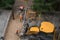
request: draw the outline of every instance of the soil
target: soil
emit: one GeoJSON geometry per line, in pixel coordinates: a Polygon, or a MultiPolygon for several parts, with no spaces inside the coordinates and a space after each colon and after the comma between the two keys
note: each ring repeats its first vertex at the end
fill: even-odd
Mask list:
{"type": "Polygon", "coordinates": [[[11,19],[8,26],[6,34],[5,40],[19,40],[20,39],[16,34],[16,30],[21,28],[22,26],[22,24],[19,19],[11,20],[13,19],[11,19]]]}

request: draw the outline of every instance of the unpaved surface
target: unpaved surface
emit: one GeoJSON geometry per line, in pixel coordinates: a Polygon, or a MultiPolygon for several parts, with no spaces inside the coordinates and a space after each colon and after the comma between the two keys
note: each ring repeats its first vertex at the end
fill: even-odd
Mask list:
{"type": "Polygon", "coordinates": [[[6,35],[5,40],[19,40],[19,38],[16,34],[16,30],[22,27],[22,24],[19,20],[19,19],[12,20],[11,18],[11,22],[10,20],[9,24],[6,35]]]}

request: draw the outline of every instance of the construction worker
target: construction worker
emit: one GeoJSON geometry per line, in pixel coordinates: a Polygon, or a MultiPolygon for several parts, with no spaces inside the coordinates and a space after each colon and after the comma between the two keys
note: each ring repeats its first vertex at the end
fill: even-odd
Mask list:
{"type": "Polygon", "coordinates": [[[20,22],[22,22],[23,18],[22,14],[20,14],[20,22]]]}
{"type": "Polygon", "coordinates": [[[19,8],[19,9],[21,12],[19,18],[20,18],[20,22],[22,22],[23,16],[24,6],[22,4],[19,8]]]}
{"type": "Polygon", "coordinates": [[[18,34],[18,30],[16,30],[16,34],[18,34]]]}

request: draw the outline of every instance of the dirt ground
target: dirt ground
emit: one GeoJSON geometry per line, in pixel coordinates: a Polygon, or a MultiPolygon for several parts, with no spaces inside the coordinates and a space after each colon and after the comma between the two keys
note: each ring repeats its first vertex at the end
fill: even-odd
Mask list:
{"type": "Polygon", "coordinates": [[[14,19],[16,20],[11,19],[9,23],[6,35],[5,40],[19,40],[19,38],[16,34],[16,30],[22,27],[22,21],[21,23],[19,19],[14,19]]]}

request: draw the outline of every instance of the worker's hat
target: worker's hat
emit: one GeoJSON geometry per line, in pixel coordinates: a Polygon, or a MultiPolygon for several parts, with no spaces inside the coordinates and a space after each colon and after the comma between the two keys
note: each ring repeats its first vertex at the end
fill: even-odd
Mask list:
{"type": "Polygon", "coordinates": [[[24,9],[24,5],[23,7],[22,5],[18,8],[23,9],[24,9]]]}

